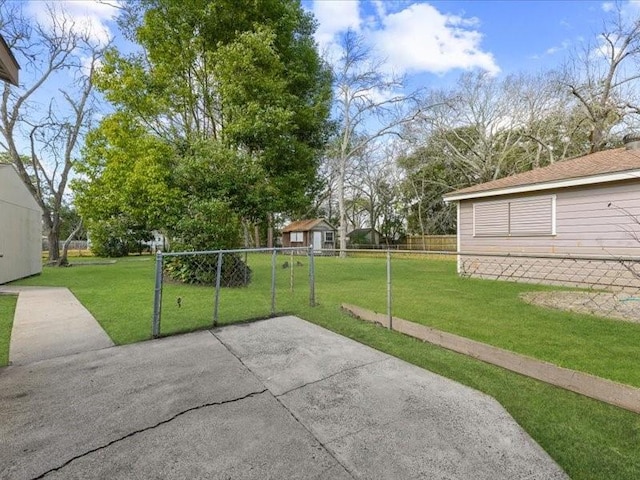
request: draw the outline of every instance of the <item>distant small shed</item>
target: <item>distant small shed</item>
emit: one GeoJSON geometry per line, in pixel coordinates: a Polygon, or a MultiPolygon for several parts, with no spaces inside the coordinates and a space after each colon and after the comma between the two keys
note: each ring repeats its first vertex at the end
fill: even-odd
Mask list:
{"type": "MultiPolygon", "coordinates": [[[[626,136],[624,148],[612,149],[558,162],[545,167],[452,192],[444,196],[444,201],[457,203],[457,250],[467,254],[476,252],[499,254],[598,256],[610,258],[640,256],[640,136],[626,136]]],[[[457,259],[459,273],[488,277],[490,269],[496,270],[503,279],[518,270],[518,275],[554,280],[546,283],[575,284],[590,283],[590,279],[581,279],[580,268],[594,278],[602,277],[611,264],[591,262],[588,269],[577,263],[573,268],[558,269],[553,261],[537,262],[534,269],[532,260],[512,258],[500,265],[496,258],[461,256],[457,259]],[[556,272],[563,272],[564,277],[555,279],[556,272]]],[[[620,276],[621,281],[639,281],[626,272],[620,276]]]]}
{"type": "Polygon", "coordinates": [[[302,220],[292,222],[283,229],[282,234],[282,243],[284,247],[299,247],[303,248],[312,245],[316,251],[323,249],[335,249],[336,234],[337,229],[330,224],[325,219],[319,218],[317,219],[302,220]]]}
{"type": "Polygon", "coordinates": [[[380,243],[382,235],[378,231],[373,228],[363,228],[359,229],[355,229],[347,234],[348,243],[352,245],[373,245],[377,246],[381,244],[380,243]]]}
{"type": "Polygon", "coordinates": [[[0,164],[0,284],[5,283],[42,272],[42,210],[15,170],[12,165],[0,164]]]}

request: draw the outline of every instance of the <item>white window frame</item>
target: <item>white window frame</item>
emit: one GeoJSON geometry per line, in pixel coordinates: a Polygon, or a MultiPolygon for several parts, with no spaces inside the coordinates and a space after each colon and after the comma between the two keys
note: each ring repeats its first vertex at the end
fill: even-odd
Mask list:
{"type": "Polygon", "coordinates": [[[325,231],[324,234],[324,242],[327,243],[333,243],[335,240],[335,236],[333,231],[325,231]],[[329,241],[329,237],[330,235],[331,239],[329,241]]]}
{"type": "Polygon", "coordinates": [[[507,200],[499,200],[488,202],[474,202],[472,205],[472,219],[473,237],[477,237],[481,238],[486,237],[500,238],[509,237],[545,237],[557,235],[557,197],[555,193],[550,195],[542,195],[531,197],[519,198],[515,198],[507,200]],[[511,203],[528,200],[547,199],[548,197],[551,201],[551,232],[545,232],[517,233],[515,234],[511,233],[511,203]],[[507,232],[504,234],[478,234],[476,230],[476,205],[486,205],[489,204],[508,204],[507,213],[507,232]]]}
{"type": "Polygon", "coordinates": [[[304,239],[303,232],[290,232],[290,242],[293,243],[303,243],[304,239]]]}

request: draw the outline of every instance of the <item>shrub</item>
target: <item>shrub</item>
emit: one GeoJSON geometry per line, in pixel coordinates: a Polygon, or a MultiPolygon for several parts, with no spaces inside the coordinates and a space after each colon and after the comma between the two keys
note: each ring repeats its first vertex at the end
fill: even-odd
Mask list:
{"type": "MultiPolygon", "coordinates": [[[[169,279],[189,284],[210,285],[215,285],[217,272],[218,254],[211,254],[209,255],[191,255],[175,257],[170,257],[165,264],[165,274],[169,279]]],[[[238,287],[247,285],[251,282],[252,271],[238,255],[234,254],[224,254],[221,269],[221,286],[226,287],[238,287]]]]}
{"type": "MultiPolygon", "coordinates": [[[[174,224],[171,232],[174,239],[172,246],[175,251],[207,251],[233,248],[238,245],[241,233],[241,221],[226,202],[214,199],[192,201],[188,206],[187,213],[174,224]]],[[[211,255],[191,255],[175,257],[170,257],[166,265],[165,274],[171,279],[184,283],[210,285],[215,284],[217,268],[217,254],[211,255]]],[[[251,279],[251,270],[238,255],[225,254],[222,265],[221,285],[228,287],[246,286],[251,279]]]]}

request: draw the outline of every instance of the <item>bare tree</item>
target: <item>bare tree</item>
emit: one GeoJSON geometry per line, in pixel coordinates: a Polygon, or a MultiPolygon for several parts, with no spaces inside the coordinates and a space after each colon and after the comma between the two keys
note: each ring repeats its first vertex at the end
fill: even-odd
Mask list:
{"type": "Polygon", "coordinates": [[[350,29],[340,39],[341,56],[334,66],[334,71],[338,134],[329,156],[333,156],[336,173],[336,193],[338,198],[339,218],[339,231],[341,256],[346,255],[347,214],[346,193],[347,178],[356,158],[361,155],[367,147],[392,135],[400,135],[401,127],[419,114],[418,92],[407,94],[400,93],[404,85],[402,80],[386,74],[383,62],[375,60],[373,53],[365,44],[363,38],[350,29]]]}
{"type": "Polygon", "coordinates": [[[598,36],[596,44],[589,43],[580,51],[576,51],[564,67],[559,77],[560,83],[566,87],[576,100],[588,124],[590,132],[589,145],[589,153],[603,150],[610,142],[610,134],[613,127],[622,123],[630,114],[640,114],[640,101],[637,95],[637,88],[640,75],[638,68],[640,59],[640,18],[628,14],[621,3],[617,3],[611,20],[604,25],[603,32],[598,36]]]}
{"type": "Polygon", "coordinates": [[[79,153],[78,148],[91,122],[94,111],[93,76],[106,47],[93,40],[91,33],[86,28],[75,24],[72,19],[55,5],[48,7],[48,22],[44,24],[24,16],[18,4],[3,2],[0,6],[0,28],[9,46],[19,59],[23,72],[20,87],[15,87],[5,84],[0,105],[0,145],[43,210],[43,225],[49,241],[49,262],[60,262],[59,237],[61,222],[60,213],[70,175],[79,153]]]}
{"type": "Polygon", "coordinates": [[[546,75],[514,75],[499,80],[482,71],[463,74],[453,89],[431,92],[426,101],[431,107],[406,127],[404,153],[398,157],[400,167],[405,171],[404,187],[411,211],[409,217],[412,230],[421,233],[448,233],[455,224],[454,211],[442,202],[442,194],[457,188],[461,188],[546,165],[573,155],[584,153],[587,137],[584,121],[575,111],[575,102],[546,75]]]}

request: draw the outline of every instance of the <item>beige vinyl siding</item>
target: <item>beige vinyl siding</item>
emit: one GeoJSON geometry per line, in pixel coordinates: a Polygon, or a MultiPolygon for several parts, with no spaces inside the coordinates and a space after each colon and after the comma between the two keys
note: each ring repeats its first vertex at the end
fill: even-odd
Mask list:
{"type": "MultiPolygon", "coordinates": [[[[615,255],[640,256],[640,226],[634,218],[640,219],[640,181],[631,181],[608,185],[577,187],[555,191],[556,213],[555,236],[526,236],[490,237],[474,236],[473,227],[473,200],[460,201],[460,250],[464,252],[480,252],[544,254],[599,255],[615,255]],[[613,206],[607,207],[610,202],[613,206]]],[[[515,195],[500,200],[530,199],[539,195],[515,195]]]]}
{"type": "Polygon", "coordinates": [[[5,165],[0,165],[0,256],[0,284],[24,277],[42,272],[42,213],[38,205],[11,166],[5,165]]]}

